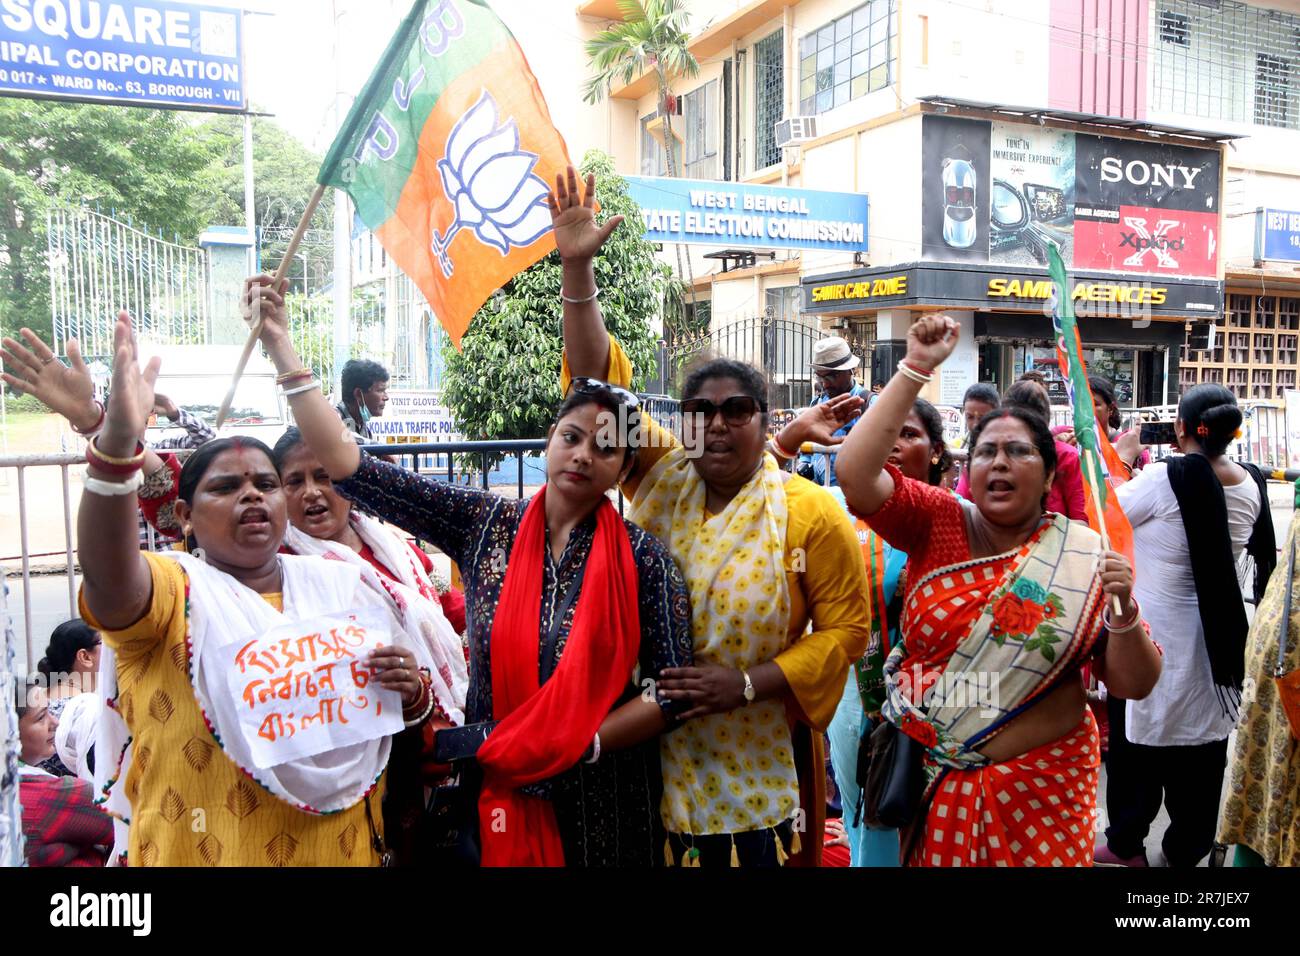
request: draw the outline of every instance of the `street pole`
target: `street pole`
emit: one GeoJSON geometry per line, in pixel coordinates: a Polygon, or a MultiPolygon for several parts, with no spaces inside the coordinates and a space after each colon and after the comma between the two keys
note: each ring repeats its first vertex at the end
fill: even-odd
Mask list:
{"type": "MultiPolygon", "coordinates": [[[[333,369],[332,380],[341,395],[340,379],[343,367],[350,356],[350,311],[352,286],[350,244],[350,219],[349,198],[343,190],[334,189],[334,221],[333,236],[334,268],[333,297],[333,369]]],[[[335,122],[336,134],[342,127],[350,107],[350,98],[343,88],[341,62],[342,38],[337,0],[333,0],[332,9],[334,16],[334,58],[336,77],[335,122]]]]}
{"type": "Polygon", "coordinates": [[[260,262],[260,250],[255,229],[255,213],[252,116],[246,111],[243,117],[243,148],[244,204],[246,227],[252,243],[249,247],[249,274],[257,273],[260,262]]]}

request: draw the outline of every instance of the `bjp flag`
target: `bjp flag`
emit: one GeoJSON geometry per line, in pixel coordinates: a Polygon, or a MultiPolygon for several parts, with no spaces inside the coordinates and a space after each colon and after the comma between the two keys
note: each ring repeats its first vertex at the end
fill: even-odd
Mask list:
{"type": "Polygon", "coordinates": [[[318,182],[346,191],[355,203],[357,214],[400,268],[418,285],[457,348],[474,314],[493,291],[555,248],[546,198],[556,175],[571,163],[564,141],[553,125],[543,96],[520,48],[507,28],[482,0],[416,0],[342,126],[320,170],[318,182]]]}
{"type": "Polygon", "coordinates": [[[1122,465],[1103,428],[1096,418],[1068,278],[1058,247],[1051,242],[1048,247],[1048,271],[1053,284],[1051,303],[1058,362],[1072,409],[1072,424],[1080,454],[1081,469],[1087,492],[1086,503],[1088,523],[1095,530],[1105,535],[1110,548],[1133,560],[1133,530],[1113,490],[1122,480],[1122,465]]]}

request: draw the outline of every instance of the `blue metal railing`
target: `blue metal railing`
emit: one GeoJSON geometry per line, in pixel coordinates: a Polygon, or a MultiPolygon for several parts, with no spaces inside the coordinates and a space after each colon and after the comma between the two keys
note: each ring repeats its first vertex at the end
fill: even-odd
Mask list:
{"type": "MultiPolygon", "coordinates": [[[[524,497],[526,456],[541,453],[545,447],[545,439],[533,439],[364,445],[362,450],[377,456],[386,456],[397,459],[398,463],[418,473],[431,474],[457,484],[456,455],[478,455],[480,464],[474,471],[461,470],[462,479],[472,474],[477,476],[477,484],[485,490],[490,489],[490,476],[497,468],[489,466],[489,456],[503,454],[514,461],[517,469],[515,482],[517,497],[524,497]],[[445,458],[445,465],[430,468],[427,460],[445,458]]],[[[540,477],[544,480],[544,471],[540,477]]]]}

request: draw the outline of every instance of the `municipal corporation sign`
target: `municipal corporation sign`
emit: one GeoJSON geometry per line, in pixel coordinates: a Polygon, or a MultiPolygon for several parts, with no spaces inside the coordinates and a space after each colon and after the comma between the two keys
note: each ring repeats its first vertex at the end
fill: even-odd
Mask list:
{"type": "Polygon", "coordinates": [[[246,107],[242,55],[242,13],[237,9],[153,0],[0,0],[0,94],[134,105],[151,105],[209,111],[243,111],[246,107]]]}
{"type": "Polygon", "coordinates": [[[737,248],[783,248],[862,252],[867,250],[868,201],[864,194],[741,184],[737,183],[634,176],[627,178],[630,196],[640,205],[647,241],[704,244],[737,248]]]}

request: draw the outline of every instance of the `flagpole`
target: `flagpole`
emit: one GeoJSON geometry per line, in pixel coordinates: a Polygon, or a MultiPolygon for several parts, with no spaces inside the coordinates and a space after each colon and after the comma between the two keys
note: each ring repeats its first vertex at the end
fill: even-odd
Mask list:
{"type": "MultiPolygon", "coordinates": [[[[272,287],[277,290],[292,264],[295,253],[327,187],[323,184],[318,184],[307,205],[273,278],[272,287]]],[[[260,312],[250,331],[235,370],[230,388],[224,399],[217,415],[215,428],[219,429],[230,411],[239,381],[251,356],[252,351],[259,338],[263,323],[260,312]]]]}
{"type": "MultiPolygon", "coordinates": [[[[1109,538],[1099,490],[1093,482],[1085,482],[1091,493],[1095,510],[1098,517],[1098,529],[1101,539],[1102,550],[1106,551],[1110,550],[1109,538]]],[[[1086,448],[1082,451],[1086,458],[1086,466],[1090,474],[1102,473],[1094,451],[1086,448]]],[[[1113,606],[1116,614],[1122,617],[1123,610],[1116,595],[1112,595],[1113,606]]]]}

